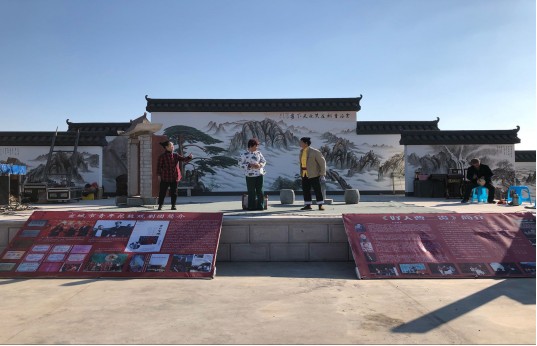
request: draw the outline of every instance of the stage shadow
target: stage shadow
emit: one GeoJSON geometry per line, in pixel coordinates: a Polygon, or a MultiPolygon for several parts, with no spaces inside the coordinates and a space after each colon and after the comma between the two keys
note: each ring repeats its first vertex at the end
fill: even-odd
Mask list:
{"type": "Polygon", "coordinates": [[[426,333],[432,330],[490,302],[502,296],[506,296],[525,305],[535,305],[536,301],[535,278],[512,278],[510,279],[502,279],[502,281],[494,285],[446,306],[431,312],[419,318],[404,324],[397,326],[391,330],[395,333],[426,333]]]}
{"type": "Polygon", "coordinates": [[[87,279],[74,281],[62,284],[60,285],[66,287],[83,285],[96,282],[102,279],[94,278],[96,279],[87,279]]]}
{"type": "Polygon", "coordinates": [[[299,278],[315,278],[328,279],[357,280],[354,270],[355,266],[354,262],[348,261],[343,262],[217,262],[217,277],[242,277],[246,276],[259,277],[299,278]]]}
{"type": "Polygon", "coordinates": [[[6,279],[2,281],[0,281],[0,285],[3,285],[14,284],[22,282],[29,280],[25,278],[22,279],[6,279]]]}
{"type": "MultiPolygon", "coordinates": [[[[149,279],[155,279],[153,278],[146,278],[142,277],[138,278],[118,277],[103,277],[99,278],[90,278],[86,279],[70,278],[66,278],[64,279],[73,280],[78,280],[76,281],[68,282],[60,285],[63,286],[76,286],[94,283],[94,282],[111,281],[124,281],[131,280],[144,279],[142,280],[149,279]]],[[[156,278],[159,279],[169,279],[167,278],[156,278]]]]}

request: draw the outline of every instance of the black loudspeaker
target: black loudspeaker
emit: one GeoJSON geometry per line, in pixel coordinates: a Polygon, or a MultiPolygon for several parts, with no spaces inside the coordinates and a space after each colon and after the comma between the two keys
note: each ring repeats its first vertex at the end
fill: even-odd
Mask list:
{"type": "Polygon", "coordinates": [[[9,174],[4,176],[0,176],[0,205],[9,205],[10,185],[10,178],[9,174]]]}
{"type": "Polygon", "coordinates": [[[447,186],[447,198],[462,198],[463,196],[462,191],[464,187],[464,183],[462,175],[448,175],[447,186]]]}

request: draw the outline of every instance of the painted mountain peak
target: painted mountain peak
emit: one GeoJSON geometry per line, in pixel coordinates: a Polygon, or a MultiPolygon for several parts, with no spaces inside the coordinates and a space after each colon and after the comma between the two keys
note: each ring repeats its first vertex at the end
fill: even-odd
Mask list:
{"type": "Polygon", "coordinates": [[[274,120],[267,118],[261,121],[249,121],[243,124],[241,130],[234,135],[230,142],[229,149],[229,153],[236,153],[246,148],[247,148],[248,139],[257,138],[265,147],[288,150],[293,146],[297,146],[299,139],[291,131],[285,130],[274,120]]]}

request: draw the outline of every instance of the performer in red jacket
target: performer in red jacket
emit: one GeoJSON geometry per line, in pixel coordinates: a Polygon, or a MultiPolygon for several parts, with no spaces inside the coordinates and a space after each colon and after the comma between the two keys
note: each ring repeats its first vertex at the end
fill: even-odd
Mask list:
{"type": "Polygon", "coordinates": [[[193,158],[192,154],[184,157],[174,152],[174,143],[170,141],[164,141],[159,144],[164,147],[166,151],[162,154],[159,157],[157,165],[157,174],[160,186],[158,204],[158,210],[161,210],[168,188],[170,189],[171,205],[171,210],[176,210],[177,186],[182,177],[181,172],[178,166],[178,162],[190,162],[193,158]]]}

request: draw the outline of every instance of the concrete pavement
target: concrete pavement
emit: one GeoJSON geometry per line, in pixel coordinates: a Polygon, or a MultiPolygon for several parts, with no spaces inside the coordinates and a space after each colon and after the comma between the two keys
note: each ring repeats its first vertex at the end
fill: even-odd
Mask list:
{"type": "Polygon", "coordinates": [[[217,266],[218,272],[214,280],[93,279],[89,280],[38,279],[28,280],[0,280],[1,309],[0,344],[286,344],[535,344],[535,279],[423,280],[355,280],[351,262],[327,263],[294,263],[222,263],[217,266]]]}
{"type": "MultiPolygon", "coordinates": [[[[353,262],[217,262],[217,272],[214,280],[94,279],[0,279],[0,343],[5,344],[364,344],[536,344],[535,279],[436,279],[356,280],[353,262]]],[[[341,213],[474,212],[497,212],[534,211],[523,208],[481,204],[462,205],[456,200],[410,198],[401,196],[363,196],[359,205],[345,205],[334,196],[335,203],[325,211],[299,212],[300,199],[290,206],[281,206],[274,195],[266,212],[245,212],[240,210],[240,197],[180,197],[179,211],[223,211],[225,218],[267,218],[340,217],[341,213]]],[[[58,205],[39,205],[39,210],[125,210],[116,208],[111,199],[58,205]]],[[[0,221],[23,220],[30,215],[30,211],[0,215],[0,221]]],[[[140,206],[134,210],[153,210],[140,206]]]]}

